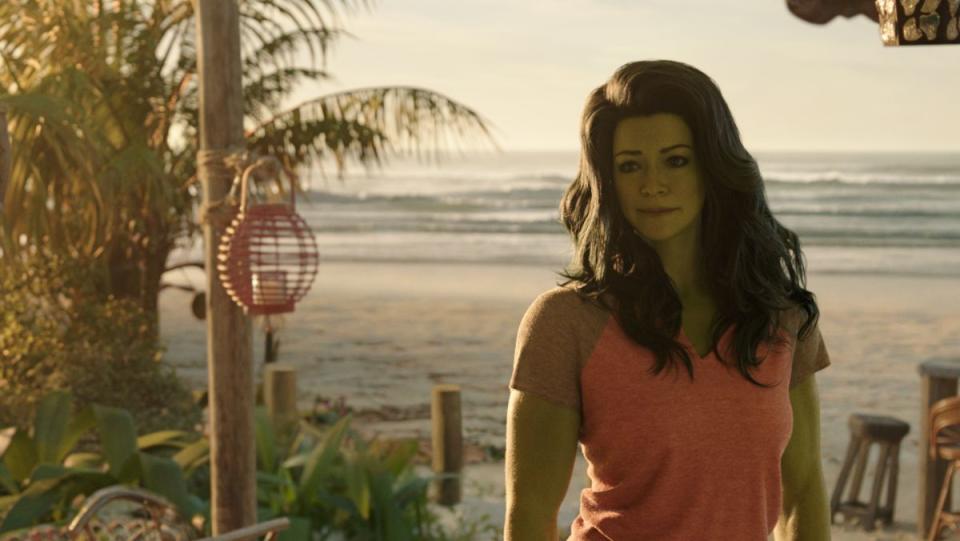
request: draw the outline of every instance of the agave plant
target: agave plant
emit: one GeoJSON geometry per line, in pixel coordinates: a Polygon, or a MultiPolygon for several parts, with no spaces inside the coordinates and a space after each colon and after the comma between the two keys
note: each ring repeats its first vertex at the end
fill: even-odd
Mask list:
{"type": "MultiPolygon", "coordinates": [[[[150,313],[155,314],[170,251],[194,239],[199,229],[193,213],[200,199],[195,164],[198,134],[198,93],[194,4],[189,0],[5,0],[0,3],[0,105],[8,108],[13,168],[8,186],[0,186],[2,258],[25,250],[94,255],[104,276],[103,294],[135,299],[150,313]]],[[[322,95],[285,108],[284,103],[301,82],[322,82],[330,77],[323,68],[330,43],[348,33],[335,25],[337,12],[330,0],[238,0],[242,43],[244,119],[247,149],[277,157],[292,178],[300,166],[332,157],[341,175],[348,159],[378,165],[387,153],[437,149],[440,141],[472,134],[491,140],[485,122],[476,112],[444,95],[418,87],[372,87],[322,95]],[[298,52],[309,52],[309,65],[304,65],[298,52]]],[[[366,5],[366,1],[340,0],[343,8],[366,5]]]]}

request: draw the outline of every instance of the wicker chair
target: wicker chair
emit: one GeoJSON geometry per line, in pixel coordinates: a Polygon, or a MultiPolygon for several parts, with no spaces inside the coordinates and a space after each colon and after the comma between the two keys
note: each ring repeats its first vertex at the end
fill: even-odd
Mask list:
{"type": "Polygon", "coordinates": [[[946,497],[951,487],[951,482],[954,474],[960,466],[960,396],[954,396],[939,400],[933,404],[930,410],[930,440],[929,444],[930,458],[935,460],[938,456],[948,462],[947,468],[937,505],[935,509],[927,540],[933,541],[939,538],[940,530],[945,527],[954,529],[960,521],[960,513],[944,509],[946,497]]]}
{"type": "Polygon", "coordinates": [[[279,518],[212,537],[197,539],[196,529],[181,518],[173,504],[163,497],[149,491],[125,486],[112,486],[97,491],[88,497],[77,514],[68,526],[41,525],[0,535],[0,541],[13,541],[39,539],[59,541],[98,541],[105,540],[144,541],[148,540],[171,541],[253,541],[265,535],[265,541],[274,541],[278,531],[287,529],[290,523],[288,518],[279,518]],[[140,504],[149,518],[125,516],[105,521],[97,515],[107,504],[116,500],[127,500],[140,504]]]}

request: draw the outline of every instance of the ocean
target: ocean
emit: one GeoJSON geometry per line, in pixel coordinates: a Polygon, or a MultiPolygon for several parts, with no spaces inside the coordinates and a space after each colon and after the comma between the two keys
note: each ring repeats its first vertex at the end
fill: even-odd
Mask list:
{"type": "MultiPolygon", "coordinates": [[[[577,153],[510,153],[446,160],[438,165],[396,160],[379,172],[353,168],[342,181],[314,173],[306,198],[298,198],[298,210],[316,234],[321,259],[317,279],[294,313],[280,316],[280,361],[297,367],[299,406],[308,409],[314,396],[343,397],[359,409],[392,405],[420,413],[384,433],[430,432],[429,403],[434,384],[453,383],[463,387],[464,433],[469,440],[502,447],[509,382],[518,325],[534,297],[557,283],[555,272],[568,262],[570,243],[558,219],[557,201],[575,173],[577,153]]],[[[773,214],[799,235],[812,282],[822,309],[822,328],[834,365],[822,377],[824,452],[827,475],[834,475],[845,452],[847,416],[854,410],[900,415],[912,410],[908,421],[919,426],[917,363],[936,356],[956,355],[960,325],[955,309],[960,293],[960,155],[826,154],[757,154],[773,214]]],[[[191,294],[170,287],[161,294],[161,333],[168,360],[194,389],[207,384],[206,325],[190,316],[191,294]]],[[[203,277],[190,269],[170,273],[164,280],[203,287],[203,277]]],[[[254,324],[254,368],[263,367],[263,322],[254,324]]],[[[916,449],[914,430],[903,450],[916,449]]],[[[199,256],[199,241],[190,255],[199,256]]]]}
{"type": "MultiPolygon", "coordinates": [[[[315,232],[322,261],[463,262],[530,263],[562,268],[572,255],[570,238],[559,221],[558,202],[575,174],[579,155],[575,152],[512,152],[464,155],[437,160],[398,159],[367,171],[356,165],[340,181],[332,171],[310,173],[307,197],[298,199],[298,211],[315,232]]],[[[960,154],[878,153],[755,153],[766,187],[768,203],[775,217],[799,236],[809,272],[960,276],[960,154]]]]}

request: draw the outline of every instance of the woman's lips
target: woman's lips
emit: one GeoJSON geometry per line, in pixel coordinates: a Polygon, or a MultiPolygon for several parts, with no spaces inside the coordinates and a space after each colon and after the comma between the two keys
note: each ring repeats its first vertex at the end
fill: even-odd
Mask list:
{"type": "Polygon", "coordinates": [[[678,209],[669,209],[654,211],[641,209],[637,209],[644,215],[651,216],[659,216],[667,214],[678,209]]]}

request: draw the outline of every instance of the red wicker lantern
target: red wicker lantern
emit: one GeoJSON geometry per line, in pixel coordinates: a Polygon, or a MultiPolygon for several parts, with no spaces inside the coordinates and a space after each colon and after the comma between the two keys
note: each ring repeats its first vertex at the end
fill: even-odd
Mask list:
{"type": "Polygon", "coordinates": [[[222,237],[219,247],[218,266],[220,279],[229,296],[250,315],[266,315],[293,312],[295,304],[308,292],[316,275],[318,264],[318,251],[314,236],[309,226],[295,211],[295,187],[291,186],[291,203],[255,204],[247,205],[249,176],[253,169],[268,163],[269,158],[259,160],[244,171],[241,181],[241,201],[238,213],[222,237]]]}

